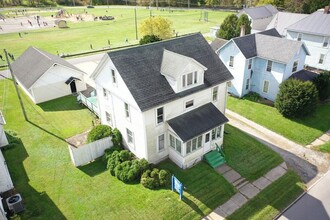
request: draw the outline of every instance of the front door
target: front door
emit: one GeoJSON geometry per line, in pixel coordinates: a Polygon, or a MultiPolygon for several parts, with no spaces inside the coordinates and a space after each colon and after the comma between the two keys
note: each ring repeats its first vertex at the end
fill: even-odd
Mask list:
{"type": "Polygon", "coordinates": [[[210,151],[211,150],[210,137],[210,132],[209,132],[205,134],[204,145],[204,154],[210,151]]]}
{"type": "Polygon", "coordinates": [[[72,93],[76,93],[77,91],[75,81],[74,79],[70,84],[71,91],[72,93]]]}

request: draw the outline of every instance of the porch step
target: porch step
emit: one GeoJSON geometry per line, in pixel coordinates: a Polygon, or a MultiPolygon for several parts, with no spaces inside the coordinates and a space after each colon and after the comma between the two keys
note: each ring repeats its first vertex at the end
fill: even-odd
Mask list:
{"type": "Polygon", "coordinates": [[[224,157],[217,151],[212,151],[204,155],[204,159],[211,167],[216,168],[225,163],[226,161],[224,157]]]}
{"type": "Polygon", "coordinates": [[[233,183],[234,186],[238,189],[239,189],[248,183],[249,183],[246,179],[242,177],[242,178],[239,179],[234,182],[233,183]]]}

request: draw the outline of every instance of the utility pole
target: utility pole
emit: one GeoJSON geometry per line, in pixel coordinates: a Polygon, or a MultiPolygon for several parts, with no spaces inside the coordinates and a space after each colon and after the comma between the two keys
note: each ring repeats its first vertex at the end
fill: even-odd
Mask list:
{"type": "Polygon", "coordinates": [[[136,36],[136,40],[138,40],[138,36],[137,27],[137,15],[136,6],[135,9],[135,28],[136,36]]]}
{"type": "Polygon", "coordinates": [[[156,5],[158,11],[158,0],[156,0],[156,5]]]}
{"type": "Polygon", "coordinates": [[[188,9],[190,9],[190,0],[188,0],[188,9]]]}
{"type": "Polygon", "coordinates": [[[10,62],[8,58],[8,55],[6,49],[4,49],[4,51],[6,58],[7,62],[12,78],[17,94],[17,95],[19,99],[23,114],[26,121],[28,121],[28,120],[25,110],[20,94],[17,86],[16,79],[11,68],[10,62]]]}

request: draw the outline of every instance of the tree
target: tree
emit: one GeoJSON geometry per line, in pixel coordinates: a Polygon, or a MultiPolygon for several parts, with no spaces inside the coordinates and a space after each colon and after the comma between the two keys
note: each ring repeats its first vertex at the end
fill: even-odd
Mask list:
{"type": "Polygon", "coordinates": [[[229,40],[232,38],[237,37],[236,29],[237,25],[237,21],[238,19],[236,15],[234,14],[230,14],[232,15],[227,16],[223,22],[220,27],[220,29],[217,33],[217,37],[223,38],[229,40]]]}
{"type": "Polygon", "coordinates": [[[288,79],[281,84],[278,94],[275,101],[275,106],[282,115],[286,117],[302,117],[307,116],[315,111],[318,101],[318,92],[315,86],[312,82],[308,81],[304,82],[299,80],[293,79],[288,79]]]}
{"type": "Polygon", "coordinates": [[[323,8],[328,5],[330,5],[330,1],[328,0],[305,0],[302,6],[302,9],[304,13],[312,13],[318,10],[319,9],[323,8]]]}
{"type": "Polygon", "coordinates": [[[213,6],[211,7],[218,6],[220,4],[220,0],[207,0],[205,1],[207,6],[213,6]]]}
{"type": "Polygon", "coordinates": [[[236,36],[239,36],[240,34],[241,26],[244,26],[245,28],[245,33],[243,34],[250,34],[251,32],[251,22],[246,14],[242,14],[237,21],[236,32],[236,36]]]}
{"type": "Polygon", "coordinates": [[[173,33],[172,29],[172,25],[171,21],[167,19],[160,16],[156,16],[158,17],[150,17],[144,20],[140,25],[139,30],[141,35],[143,36],[150,35],[154,35],[160,38],[161,39],[167,39],[172,37],[172,33],[173,33]]]}
{"type": "Polygon", "coordinates": [[[110,126],[104,125],[96,125],[88,134],[87,140],[89,144],[90,143],[103,138],[108,137],[112,135],[112,130],[110,126]]]}
{"type": "Polygon", "coordinates": [[[244,0],[233,0],[233,3],[236,7],[241,8],[245,2],[244,0]]]}
{"type": "Polygon", "coordinates": [[[257,4],[259,6],[270,4],[275,5],[275,0],[259,0],[257,4]]]}
{"type": "Polygon", "coordinates": [[[163,40],[158,37],[154,35],[147,35],[145,36],[144,37],[140,39],[139,44],[141,45],[150,43],[155,42],[163,40]]]}
{"type": "Polygon", "coordinates": [[[315,78],[314,78],[313,82],[315,85],[318,91],[320,101],[324,101],[326,99],[330,97],[330,72],[328,71],[326,71],[320,74],[315,78]]]}
{"type": "Polygon", "coordinates": [[[198,0],[199,3],[201,7],[205,6],[206,3],[205,0],[198,0]]]}

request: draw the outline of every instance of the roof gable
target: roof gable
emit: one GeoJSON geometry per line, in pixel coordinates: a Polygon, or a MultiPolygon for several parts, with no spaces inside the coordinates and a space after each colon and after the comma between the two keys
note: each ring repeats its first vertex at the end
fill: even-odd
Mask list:
{"type": "Polygon", "coordinates": [[[46,52],[41,50],[34,47],[29,47],[17,60],[12,63],[12,70],[19,81],[22,85],[28,89],[46,72],[55,64],[59,64],[77,71],[83,72],[77,68],[63,59],[55,55],[46,52]]]}
{"type": "Polygon", "coordinates": [[[200,33],[163,41],[117,51],[109,52],[108,55],[121,76],[126,85],[139,107],[141,111],[145,111],[149,109],[207,88],[230,80],[233,78],[231,74],[200,33]],[[164,49],[193,59],[208,69],[204,72],[204,84],[178,93],[175,93],[165,77],[160,73],[164,49]]]}

